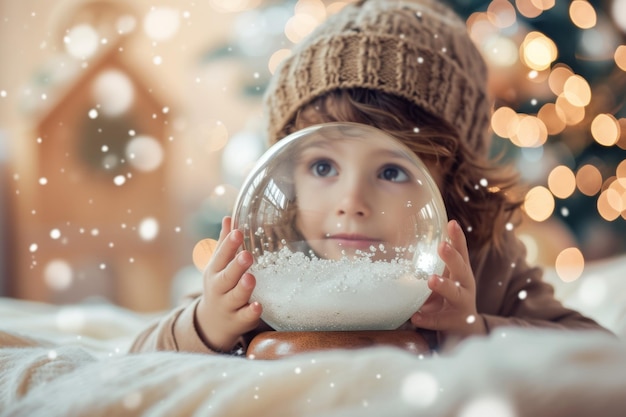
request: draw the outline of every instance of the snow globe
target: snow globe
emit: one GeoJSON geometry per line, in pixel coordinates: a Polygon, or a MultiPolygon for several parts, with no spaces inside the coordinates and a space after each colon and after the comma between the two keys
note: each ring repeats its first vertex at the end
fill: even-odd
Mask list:
{"type": "Polygon", "coordinates": [[[427,280],[430,275],[443,273],[444,265],[437,253],[437,247],[446,237],[447,218],[444,204],[438,188],[425,163],[401,142],[379,129],[361,124],[340,122],[316,125],[295,132],[273,145],[259,160],[243,183],[232,214],[233,227],[244,233],[243,249],[252,252],[255,261],[250,269],[257,282],[251,301],[259,301],[263,307],[262,319],[276,331],[259,334],[251,343],[248,353],[250,357],[274,358],[305,350],[341,347],[350,348],[380,344],[392,344],[416,351],[428,350],[425,341],[414,331],[397,331],[430,296],[427,280]]]}

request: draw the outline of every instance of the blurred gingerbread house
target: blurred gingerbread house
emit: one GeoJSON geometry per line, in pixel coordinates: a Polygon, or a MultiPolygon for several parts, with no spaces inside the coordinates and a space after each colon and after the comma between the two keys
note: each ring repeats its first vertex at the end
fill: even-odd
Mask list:
{"type": "Polygon", "coordinates": [[[160,97],[141,83],[143,68],[124,52],[125,44],[135,36],[132,31],[124,31],[137,21],[132,11],[119,2],[94,1],[66,10],[59,35],[75,54],[84,54],[84,59],[69,59],[62,63],[64,76],[55,83],[46,83],[46,108],[32,108],[33,122],[31,137],[19,147],[18,164],[11,201],[13,220],[10,231],[16,243],[10,262],[10,273],[19,279],[10,282],[9,291],[14,297],[51,302],[74,302],[93,297],[101,297],[126,307],[144,311],[168,307],[170,282],[179,265],[172,253],[178,241],[175,211],[166,184],[171,163],[168,153],[168,139],[171,135],[170,116],[176,110],[167,107],[167,97],[160,97]]]}

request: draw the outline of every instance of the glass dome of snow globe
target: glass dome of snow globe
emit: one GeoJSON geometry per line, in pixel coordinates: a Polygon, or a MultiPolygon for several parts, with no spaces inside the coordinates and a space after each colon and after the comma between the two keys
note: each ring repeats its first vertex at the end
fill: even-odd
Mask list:
{"type": "Polygon", "coordinates": [[[277,331],[393,330],[398,328],[416,312],[431,294],[426,281],[431,274],[442,274],[444,266],[437,253],[437,247],[446,237],[446,211],[438,187],[423,161],[398,140],[381,130],[367,125],[341,122],[315,125],[293,133],[269,148],[253,168],[243,184],[233,210],[233,229],[242,230],[244,237],[243,249],[252,252],[254,261],[249,271],[257,278],[251,301],[259,301],[263,308],[262,319],[277,331]]]}

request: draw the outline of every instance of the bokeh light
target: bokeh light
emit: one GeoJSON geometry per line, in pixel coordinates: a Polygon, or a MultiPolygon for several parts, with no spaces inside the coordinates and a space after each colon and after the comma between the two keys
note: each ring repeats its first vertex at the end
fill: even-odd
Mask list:
{"type": "Polygon", "coordinates": [[[558,53],[557,47],[553,41],[542,33],[533,31],[529,33],[526,36],[521,46],[521,56],[525,64],[530,68],[539,71],[549,68],[557,57],[558,53]]]}
{"type": "Polygon", "coordinates": [[[600,194],[597,201],[597,206],[598,212],[604,220],[611,221],[616,220],[626,208],[625,202],[625,193],[626,191],[619,181],[616,180],[616,178],[612,178],[612,180],[607,188],[603,189],[600,194]]]}
{"type": "Polygon", "coordinates": [[[585,79],[578,75],[571,75],[565,82],[563,86],[563,95],[574,107],[583,107],[588,105],[591,100],[591,90],[589,85],[585,79]]]}
{"type": "Polygon", "coordinates": [[[579,278],[583,273],[585,262],[581,250],[575,247],[571,247],[565,249],[558,254],[555,263],[555,270],[560,279],[565,282],[572,282],[579,278]]]}
{"type": "Polygon", "coordinates": [[[295,5],[294,10],[294,15],[288,20],[284,30],[285,36],[294,44],[299,42],[306,36],[320,23],[326,18],[327,14],[326,8],[324,4],[321,0],[298,0],[295,5]]]}
{"type": "MultiPolygon", "coordinates": [[[[555,103],[557,115],[562,118],[566,125],[571,126],[575,125],[579,123],[584,120],[585,114],[585,107],[572,104],[572,102],[566,98],[565,94],[561,94],[557,99],[555,103]]],[[[575,97],[574,95],[571,96],[575,97]]]]}
{"type": "Polygon", "coordinates": [[[88,59],[96,53],[99,43],[99,36],[96,30],[91,26],[87,24],[80,24],[70,29],[64,39],[65,47],[68,54],[77,59],[88,59]]]}
{"type": "Polygon", "coordinates": [[[297,14],[290,18],[285,27],[285,35],[291,42],[296,43],[300,42],[303,38],[307,36],[320,22],[313,16],[306,14],[297,14]]]}
{"type": "Polygon", "coordinates": [[[113,181],[115,185],[120,186],[126,183],[126,177],[123,175],[118,175],[114,177],[113,181]]]}
{"type": "Polygon", "coordinates": [[[495,134],[503,138],[509,138],[513,129],[510,127],[512,123],[517,122],[517,113],[511,108],[506,106],[502,106],[494,111],[491,120],[491,126],[495,134]]]}
{"type": "Polygon", "coordinates": [[[547,141],[548,133],[546,126],[540,119],[535,116],[527,115],[520,115],[514,131],[510,137],[511,141],[516,145],[522,147],[537,147],[543,145],[547,141]]]}
{"type": "Polygon", "coordinates": [[[559,116],[558,111],[556,104],[552,103],[545,103],[540,109],[537,114],[537,116],[544,124],[546,127],[548,135],[557,135],[561,133],[566,128],[566,124],[564,118],[559,116]]]}
{"type": "Polygon", "coordinates": [[[575,175],[571,169],[563,165],[559,165],[551,171],[548,177],[548,186],[551,192],[558,198],[565,199],[572,195],[576,188],[576,182],[575,175]]]}
{"type": "Polygon", "coordinates": [[[600,191],[602,184],[602,175],[600,171],[596,166],[590,164],[586,164],[580,167],[576,173],[576,182],[577,186],[581,193],[588,196],[592,196],[596,194],[600,191]]]}
{"type": "Polygon", "coordinates": [[[295,15],[308,15],[312,17],[319,22],[322,22],[326,17],[326,9],[324,3],[320,0],[298,0],[295,5],[294,10],[295,15]]]}
{"type": "Polygon", "coordinates": [[[100,73],[93,83],[93,94],[94,98],[99,105],[99,109],[105,114],[111,116],[117,116],[127,111],[133,103],[135,95],[135,91],[132,82],[126,74],[119,70],[111,69],[100,73]]]}
{"type": "Polygon", "coordinates": [[[501,67],[509,67],[514,65],[518,60],[518,55],[517,46],[513,40],[504,36],[494,35],[489,37],[488,41],[485,42],[483,50],[486,59],[492,64],[501,67]]]}
{"type": "Polygon", "coordinates": [[[561,95],[563,92],[565,83],[573,74],[572,70],[568,67],[561,64],[557,64],[551,71],[548,81],[548,84],[552,92],[557,96],[561,95]]]}
{"type": "Polygon", "coordinates": [[[493,0],[489,5],[487,10],[487,14],[489,19],[496,27],[501,28],[506,28],[512,26],[516,21],[516,14],[514,6],[506,0],[493,0]]]}
{"type": "Polygon", "coordinates": [[[615,117],[610,114],[598,114],[593,120],[591,124],[591,133],[596,142],[607,147],[615,145],[620,137],[620,126],[615,117]]]}
{"type": "Polygon", "coordinates": [[[153,171],[161,166],[164,156],[164,151],[159,141],[151,136],[143,135],[135,137],[128,142],[126,149],[126,156],[131,165],[138,170],[146,172],[153,171]]]}
{"type": "Polygon", "coordinates": [[[535,186],[526,195],[523,207],[527,215],[532,219],[539,222],[545,221],[547,219],[552,215],[555,207],[555,202],[552,193],[546,188],[542,186],[535,186]]]}
{"type": "Polygon", "coordinates": [[[587,29],[591,28],[595,26],[597,21],[597,17],[596,12],[592,5],[586,0],[575,0],[570,3],[569,12],[570,18],[574,24],[578,27],[583,29],[587,29]]]}
{"type": "Polygon", "coordinates": [[[615,50],[614,59],[616,64],[621,70],[626,71],[626,45],[621,45],[615,50]]]}
{"type": "Polygon", "coordinates": [[[555,1],[557,0],[530,0],[533,5],[533,6],[540,10],[545,11],[550,9],[554,7],[555,5],[555,1]]]}
{"type": "Polygon", "coordinates": [[[519,114],[509,107],[504,106],[499,108],[493,113],[491,121],[491,126],[495,134],[504,138],[509,138],[514,145],[523,148],[527,148],[538,147],[546,143],[548,136],[548,129],[545,123],[541,119],[536,116],[524,114],[519,114]]]}
{"type": "Polygon", "coordinates": [[[269,71],[273,74],[280,63],[292,53],[289,49],[279,49],[270,56],[268,63],[268,67],[269,71]]]}
{"type": "Polygon", "coordinates": [[[143,26],[145,33],[152,39],[156,41],[164,41],[173,37],[178,31],[180,24],[180,13],[178,9],[159,6],[161,7],[154,7],[144,16],[143,26]]]}
{"type": "Polygon", "coordinates": [[[147,241],[151,241],[155,239],[159,233],[159,222],[156,218],[152,217],[149,217],[142,219],[139,225],[138,230],[139,235],[142,240],[147,241]]]}
{"type": "Polygon", "coordinates": [[[60,259],[54,259],[47,263],[44,270],[44,279],[47,286],[56,291],[66,290],[73,282],[74,274],[73,270],[70,264],[64,260],[60,259]]]}
{"type": "Polygon", "coordinates": [[[542,8],[542,4],[538,4],[538,2],[530,0],[515,0],[516,7],[521,15],[525,17],[530,19],[538,17],[545,10],[542,8]]]}

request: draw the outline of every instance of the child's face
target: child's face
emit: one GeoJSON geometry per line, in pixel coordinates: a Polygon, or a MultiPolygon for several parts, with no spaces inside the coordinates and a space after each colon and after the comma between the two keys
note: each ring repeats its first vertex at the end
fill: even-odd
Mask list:
{"type": "MultiPolygon", "coordinates": [[[[428,189],[421,179],[424,175],[410,159],[385,141],[364,141],[352,138],[318,140],[306,145],[295,162],[294,181],[297,205],[296,226],[308,244],[319,257],[330,259],[336,259],[361,252],[370,253],[375,252],[374,259],[391,259],[399,256],[393,248],[402,248],[414,242],[420,210],[426,210],[425,205],[431,200],[428,189]],[[380,247],[389,250],[385,256],[381,254],[380,247]]],[[[440,174],[429,165],[431,175],[437,180],[440,174]]]]}

